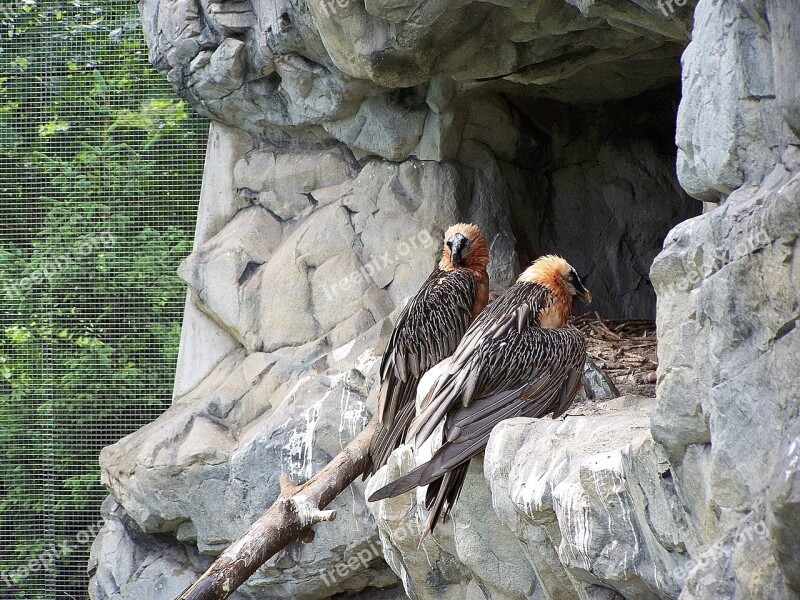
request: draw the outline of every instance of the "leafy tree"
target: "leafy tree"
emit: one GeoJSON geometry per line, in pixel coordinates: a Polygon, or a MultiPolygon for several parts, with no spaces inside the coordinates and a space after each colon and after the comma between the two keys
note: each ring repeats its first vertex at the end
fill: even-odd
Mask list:
{"type": "Polygon", "coordinates": [[[0,598],[86,598],[85,568],[89,547],[78,533],[97,522],[104,492],[99,484],[98,450],[156,417],[170,402],[185,290],[174,271],[190,250],[203,157],[206,125],[184,105],[149,64],[135,6],[127,1],[77,0],[70,2],[23,0],[0,11],[0,353],[0,598]],[[73,552],[23,577],[25,565],[53,544],[66,544],[73,552]]]}

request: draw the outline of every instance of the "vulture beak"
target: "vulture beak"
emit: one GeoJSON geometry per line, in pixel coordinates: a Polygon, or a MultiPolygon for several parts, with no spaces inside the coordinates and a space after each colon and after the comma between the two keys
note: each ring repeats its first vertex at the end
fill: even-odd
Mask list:
{"type": "Polygon", "coordinates": [[[587,305],[591,303],[592,299],[592,296],[588,289],[585,288],[580,279],[576,277],[576,280],[574,284],[574,287],[576,291],[576,295],[587,305]]]}
{"type": "Polygon", "coordinates": [[[469,244],[469,241],[467,237],[460,233],[456,233],[447,240],[446,244],[450,250],[451,260],[454,265],[461,265],[463,258],[463,254],[469,244]]]}

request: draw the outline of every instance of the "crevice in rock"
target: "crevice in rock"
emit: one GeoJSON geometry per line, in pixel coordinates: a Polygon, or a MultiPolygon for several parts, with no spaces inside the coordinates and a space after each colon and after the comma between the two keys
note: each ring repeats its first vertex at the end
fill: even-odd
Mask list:
{"type": "Polygon", "coordinates": [[[247,282],[264,263],[250,260],[246,265],[239,278],[238,283],[240,287],[247,282]]]}

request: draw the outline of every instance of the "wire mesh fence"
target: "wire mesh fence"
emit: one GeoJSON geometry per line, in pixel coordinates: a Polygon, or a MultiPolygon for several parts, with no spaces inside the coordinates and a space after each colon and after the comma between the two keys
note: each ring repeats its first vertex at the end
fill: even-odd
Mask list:
{"type": "Polygon", "coordinates": [[[170,402],[185,291],[174,272],[191,247],[207,125],[186,106],[149,63],[135,5],[127,0],[55,2],[25,1],[0,4],[0,371],[0,599],[87,598],[87,557],[100,520],[99,508],[105,493],[100,484],[98,457],[100,449],[155,418],[170,402]]]}

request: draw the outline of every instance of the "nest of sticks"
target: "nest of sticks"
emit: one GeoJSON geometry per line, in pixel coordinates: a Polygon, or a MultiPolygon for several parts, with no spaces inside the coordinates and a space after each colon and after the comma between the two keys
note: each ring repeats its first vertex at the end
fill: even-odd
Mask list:
{"type": "Polygon", "coordinates": [[[655,322],[647,319],[604,319],[596,312],[594,315],[584,315],[575,319],[572,323],[586,335],[587,354],[612,380],[622,395],[633,394],[649,397],[655,397],[657,358],[657,339],[655,322]]]}

